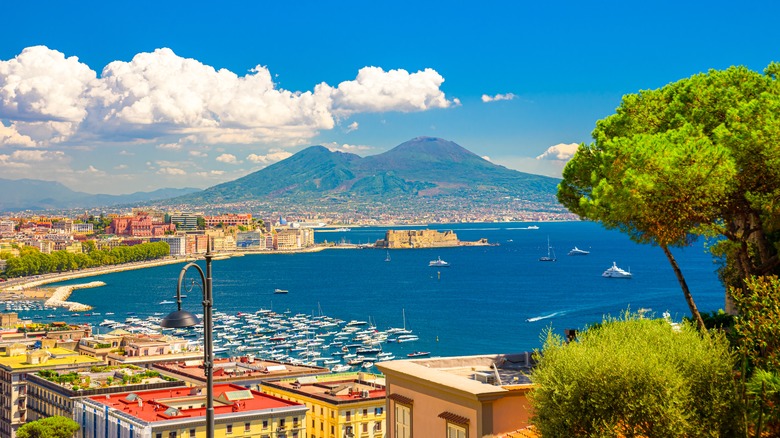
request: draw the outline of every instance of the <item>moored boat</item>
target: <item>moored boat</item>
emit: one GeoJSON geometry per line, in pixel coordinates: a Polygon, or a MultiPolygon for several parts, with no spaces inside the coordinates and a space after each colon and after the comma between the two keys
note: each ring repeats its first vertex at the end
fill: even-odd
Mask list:
{"type": "Polygon", "coordinates": [[[429,266],[432,267],[448,267],[449,263],[441,259],[441,257],[438,257],[437,260],[433,260],[429,262],[429,266]]]}
{"type": "Polygon", "coordinates": [[[411,358],[418,357],[422,357],[427,356],[431,353],[429,352],[416,351],[408,354],[407,353],[407,357],[411,358]]]}
{"type": "Polygon", "coordinates": [[[572,250],[569,251],[568,255],[571,256],[575,256],[588,255],[589,253],[589,251],[584,250],[580,249],[575,246],[572,250]]]}
{"type": "Polygon", "coordinates": [[[628,279],[632,277],[632,274],[629,272],[618,267],[614,261],[612,266],[603,272],[602,276],[606,278],[624,278],[628,279]]]}

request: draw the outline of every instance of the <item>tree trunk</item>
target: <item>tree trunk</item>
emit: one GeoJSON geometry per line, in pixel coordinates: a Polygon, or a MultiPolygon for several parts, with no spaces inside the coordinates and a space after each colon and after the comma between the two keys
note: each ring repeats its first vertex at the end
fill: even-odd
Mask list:
{"type": "Polygon", "coordinates": [[[698,330],[702,332],[706,331],[704,322],[698,310],[687,284],[676,260],[669,249],[667,245],[660,245],[670,263],[679,282],[693,318],[696,322],[698,330]]]}

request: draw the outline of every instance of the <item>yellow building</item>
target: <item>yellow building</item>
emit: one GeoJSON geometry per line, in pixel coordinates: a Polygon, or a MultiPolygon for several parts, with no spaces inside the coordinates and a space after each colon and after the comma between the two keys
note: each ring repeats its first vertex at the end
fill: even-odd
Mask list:
{"type": "Polygon", "coordinates": [[[307,422],[308,434],[307,438],[374,438],[385,437],[385,405],[386,395],[384,378],[369,373],[347,373],[313,376],[307,376],[291,379],[264,381],[261,386],[263,392],[285,399],[305,404],[308,408],[307,422]]]}
{"type": "MultiPolygon", "coordinates": [[[[118,393],[85,397],[75,401],[73,418],[81,425],[80,438],[205,438],[205,388],[167,388],[157,390],[118,393]]],[[[215,384],[214,389],[214,438],[307,438],[305,418],[307,410],[304,405],[274,397],[233,384],[215,384]]]]}
{"type": "Polygon", "coordinates": [[[22,344],[19,349],[10,345],[0,357],[0,398],[2,406],[0,410],[0,438],[14,438],[18,427],[28,421],[27,402],[28,389],[27,384],[27,376],[40,370],[49,369],[60,371],[66,371],[95,364],[102,364],[100,360],[91,357],[79,355],[76,351],[56,347],[34,350],[29,350],[22,344]]]}

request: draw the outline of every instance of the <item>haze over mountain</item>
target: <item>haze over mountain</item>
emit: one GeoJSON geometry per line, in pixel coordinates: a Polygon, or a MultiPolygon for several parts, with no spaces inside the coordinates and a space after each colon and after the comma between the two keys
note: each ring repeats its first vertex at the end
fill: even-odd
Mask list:
{"type": "Polygon", "coordinates": [[[148,192],[139,192],[123,195],[91,194],[74,191],[58,182],[29,179],[10,180],[0,178],[0,211],[41,210],[80,208],[87,208],[149,202],[173,197],[198,191],[200,189],[192,188],[174,189],[166,188],[148,192]]]}
{"type": "Polygon", "coordinates": [[[461,199],[470,203],[486,203],[504,199],[518,199],[535,204],[532,208],[561,210],[555,196],[559,179],[524,173],[493,164],[453,142],[437,138],[417,137],[381,154],[364,157],[349,153],[331,151],[321,146],[311,146],[284,160],[233,181],[220,184],[199,192],[165,201],[165,204],[213,205],[254,201],[282,200],[299,204],[318,205],[343,202],[378,203],[406,202],[410,200],[431,201],[446,199],[451,203],[461,199]]]}

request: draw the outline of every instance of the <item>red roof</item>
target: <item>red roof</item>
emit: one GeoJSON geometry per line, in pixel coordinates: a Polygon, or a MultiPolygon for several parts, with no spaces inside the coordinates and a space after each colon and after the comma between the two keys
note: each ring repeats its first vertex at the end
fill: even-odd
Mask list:
{"type": "MultiPolygon", "coordinates": [[[[206,388],[179,387],[145,391],[129,392],[89,397],[95,402],[106,405],[148,422],[161,421],[177,418],[195,418],[205,416],[205,402],[206,388]]],[[[214,415],[241,412],[251,412],[290,407],[299,407],[304,405],[254,391],[238,385],[228,384],[216,384],[214,388],[214,415]]]]}

